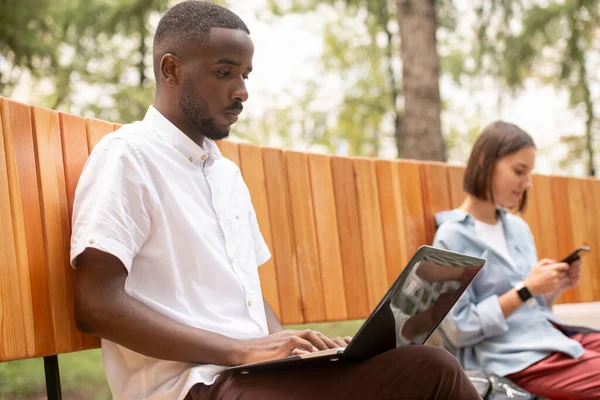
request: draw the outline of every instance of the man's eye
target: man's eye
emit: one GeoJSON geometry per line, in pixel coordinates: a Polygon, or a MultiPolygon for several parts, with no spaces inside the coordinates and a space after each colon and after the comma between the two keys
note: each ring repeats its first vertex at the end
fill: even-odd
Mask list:
{"type": "Polygon", "coordinates": [[[226,77],[230,75],[231,73],[228,71],[218,71],[219,76],[226,77]]]}

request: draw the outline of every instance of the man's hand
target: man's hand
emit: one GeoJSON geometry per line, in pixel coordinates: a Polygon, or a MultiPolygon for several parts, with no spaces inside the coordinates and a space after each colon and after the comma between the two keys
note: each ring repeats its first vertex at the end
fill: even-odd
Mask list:
{"type": "Polygon", "coordinates": [[[308,329],[299,331],[289,330],[281,331],[265,337],[245,341],[241,341],[241,348],[239,351],[239,363],[240,365],[284,358],[291,355],[297,355],[337,348],[345,348],[351,340],[351,337],[341,338],[328,338],[319,332],[308,329]]]}

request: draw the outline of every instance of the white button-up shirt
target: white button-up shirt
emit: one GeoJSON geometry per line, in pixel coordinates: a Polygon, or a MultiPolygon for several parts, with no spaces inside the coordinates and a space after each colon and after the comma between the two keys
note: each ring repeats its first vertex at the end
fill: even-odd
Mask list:
{"type": "MultiPolygon", "coordinates": [[[[184,324],[239,339],[251,339],[269,335],[257,268],[271,257],[260,232],[248,190],[238,167],[231,161],[222,157],[216,145],[205,139],[204,148],[198,146],[154,108],[150,107],[143,121],[127,125],[103,138],[94,149],[85,166],[78,184],[73,213],[73,231],[71,245],[71,263],[87,248],[96,248],[119,258],[128,272],[124,290],[131,296],[157,311],[184,324]]],[[[101,340],[106,375],[115,399],[165,400],[182,399],[195,383],[211,384],[224,368],[219,366],[188,364],[155,359],[141,355],[109,341],[101,340]]]]}

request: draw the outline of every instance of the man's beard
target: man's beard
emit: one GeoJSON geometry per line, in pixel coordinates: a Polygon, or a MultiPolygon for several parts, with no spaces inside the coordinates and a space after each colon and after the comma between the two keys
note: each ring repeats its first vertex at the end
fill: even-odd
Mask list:
{"type": "Polygon", "coordinates": [[[229,126],[224,129],[218,127],[210,116],[207,102],[202,98],[196,95],[192,85],[185,81],[179,98],[179,105],[187,121],[192,125],[196,132],[213,141],[221,140],[229,136],[229,126]]]}

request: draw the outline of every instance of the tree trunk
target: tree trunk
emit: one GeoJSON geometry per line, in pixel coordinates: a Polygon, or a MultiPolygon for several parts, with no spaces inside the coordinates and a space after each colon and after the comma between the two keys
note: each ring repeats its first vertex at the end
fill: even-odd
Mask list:
{"type": "Polygon", "coordinates": [[[441,130],[441,103],[439,87],[440,60],[437,51],[436,31],[437,25],[435,5],[435,0],[397,0],[397,16],[400,29],[401,49],[401,55],[403,67],[403,93],[405,101],[404,109],[400,124],[400,130],[397,135],[401,142],[398,147],[402,150],[398,157],[424,160],[445,161],[445,148],[441,130]]]}

